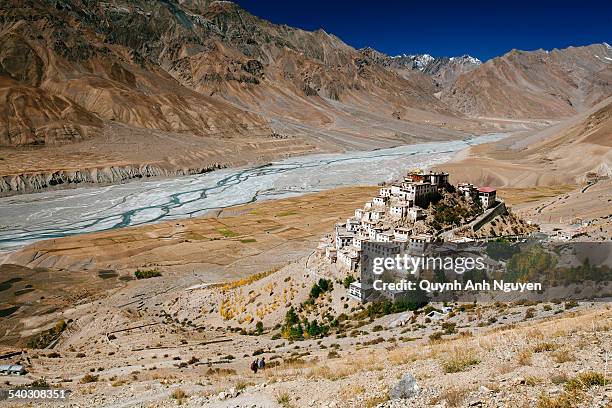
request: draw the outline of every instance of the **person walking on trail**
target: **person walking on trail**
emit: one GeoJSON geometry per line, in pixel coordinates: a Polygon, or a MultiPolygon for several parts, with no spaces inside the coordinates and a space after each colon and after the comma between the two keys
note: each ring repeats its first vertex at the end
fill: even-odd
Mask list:
{"type": "Polygon", "coordinates": [[[265,358],[263,357],[259,360],[258,367],[261,370],[265,369],[265,358]]]}
{"type": "Polygon", "coordinates": [[[252,371],[256,374],[258,369],[259,363],[257,359],[252,362],[250,367],[252,371]]]}

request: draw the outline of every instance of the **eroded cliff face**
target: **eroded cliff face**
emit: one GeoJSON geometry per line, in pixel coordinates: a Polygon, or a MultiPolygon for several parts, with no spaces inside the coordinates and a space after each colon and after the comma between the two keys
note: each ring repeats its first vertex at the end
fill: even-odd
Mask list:
{"type": "Polygon", "coordinates": [[[132,166],[96,168],[69,171],[65,170],[50,172],[44,172],[5,176],[0,177],[0,196],[12,195],[22,193],[30,193],[55,188],[67,188],[98,184],[117,184],[132,180],[154,177],[163,177],[202,174],[225,167],[220,164],[214,164],[207,167],[169,170],[155,165],[132,166]]]}

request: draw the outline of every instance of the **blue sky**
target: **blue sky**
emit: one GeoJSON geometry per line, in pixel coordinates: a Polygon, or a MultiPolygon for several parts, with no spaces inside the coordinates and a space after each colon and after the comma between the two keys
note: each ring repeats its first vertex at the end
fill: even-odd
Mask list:
{"type": "Polygon", "coordinates": [[[560,1],[496,1],[447,1],[443,0],[399,1],[378,1],[312,0],[303,2],[268,0],[235,0],[245,9],[258,16],[279,24],[285,24],[309,30],[323,29],[336,35],[351,46],[358,48],[370,46],[391,55],[406,53],[429,53],[435,56],[448,56],[468,54],[484,60],[500,55],[514,48],[526,50],[561,48],[605,42],[612,43],[612,1],[575,0],[571,2],[560,1]]]}

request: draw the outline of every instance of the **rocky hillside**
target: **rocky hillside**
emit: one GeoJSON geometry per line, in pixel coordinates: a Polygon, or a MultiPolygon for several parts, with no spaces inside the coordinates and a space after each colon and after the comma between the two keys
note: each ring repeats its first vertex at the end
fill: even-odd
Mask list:
{"type": "Polygon", "coordinates": [[[444,92],[442,99],[452,107],[473,116],[489,116],[509,118],[545,118],[566,117],[585,110],[612,94],[612,49],[607,43],[580,47],[570,47],[566,49],[549,51],[541,50],[529,52],[514,50],[500,57],[490,60],[473,70],[460,76],[451,88],[444,92]]]}
{"type": "Polygon", "coordinates": [[[433,94],[427,81],[409,81],[370,62],[336,37],[321,30],[310,32],[270,23],[252,15],[231,2],[183,1],[122,1],[97,2],[84,0],[32,1],[4,2],[0,9],[0,94],[4,103],[0,118],[0,144],[5,145],[50,144],[85,139],[99,134],[103,121],[114,121],[136,127],[204,135],[247,134],[252,130],[270,129],[270,121],[297,122],[321,127],[333,122],[337,115],[346,116],[357,110],[373,110],[388,118],[399,108],[417,107],[430,112],[451,113],[433,94]]]}
{"type": "Polygon", "coordinates": [[[436,82],[444,88],[448,88],[450,86],[463,74],[469,72],[478,67],[483,63],[478,59],[468,55],[465,55],[457,57],[443,57],[433,59],[422,71],[432,76],[436,82]]]}
{"type": "Polygon", "coordinates": [[[480,185],[484,184],[499,187],[524,187],[565,185],[583,183],[597,178],[612,176],[612,96],[589,109],[542,130],[514,136],[492,144],[473,147],[471,151],[454,163],[449,163],[442,166],[458,180],[468,180],[480,185]]]}
{"type": "Polygon", "coordinates": [[[87,1],[56,1],[36,2],[17,1],[3,3],[0,15],[3,22],[0,52],[0,70],[2,81],[3,110],[0,121],[0,143],[7,145],[44,144],[78,140],[94,135],[100,129],[102,120],[117,121],[139,127],[204,134],[232,130],[239,132],[250,127],[263,126],[264,122],[260,117],[236,108],[227,103],[178,84],[169,72],[170,64],[179,48],[176,44],[184,43],[188,46],[193,26],[184,21],[185,14],[171,5],[160,2],[139,4],[131,3],[125,5],[87,1]]]}

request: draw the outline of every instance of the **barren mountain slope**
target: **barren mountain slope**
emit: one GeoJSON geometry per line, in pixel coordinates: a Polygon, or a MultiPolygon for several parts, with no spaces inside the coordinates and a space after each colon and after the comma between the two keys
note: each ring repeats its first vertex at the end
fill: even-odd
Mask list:
{"type": "Polygon", "coordinates": [[[231,2],[114,0],[105,3],[87,0],[30,1],[14,0],[0,4],[0,120],[0,173],[10,185],[18,176],[24,185],[37,184],[22,191],[37,190],[67,171],[79,171],[87,179],[99,169],[118,168],[143,177],[142,167],[153,166],[157,175],[188,174],[216,167],[268,161],[283,156],[322,151],[363,150],[425,141],[453,139],[507,128],[506,124],[482,124],[455,112],[434,96],[436,87],[431,77],[420,73],[406,77],[381,66],[323,30],[310,32],[268,22],[252,15],[231,2]]]}
{"type": "Polygon", "coordinates": [[[529,52],[514,50],[501,57],[492,59],[479,67],[459,77],[453,86],[442,94],[442,99],[451,106],[473,116],[503,117],[510,118],[548,118],[568,116],[583,111],[612,94],[612,48],[606,43],[580,47],[571,47],[560,50],[547,51],[541,50],[529,52]]]}
{"type": "Polygon", "coordinates": [[[480,184],[488,184],[499,187],[527,187],[581,183],[595,176],[610,176],[612,163],[612,97],[609,97],[591,109],[541,131],[522,134],[494,143],[475,147],[464,157],[458,158],[456,162],[443,166],[451,172],[456,180],[468,180],[480,184]]]}
{"type": "Polygon", "coordinates": [[[468,57],[433,59],[426,55],[389,57],[375,51],[356,50],[322,30],[311,32],[267,22],[226,1],[61,0],[53,1],[10,0],[0,4],[0,124],[0,175],[29,179],[36,170],[36,183],[45,186],[58,171],[77,170],[86,175],[101,168],[120,167],[138,174],[145,165],[154,167],[156,174],[181,174],[217,167],[265,161],[285,155],[394,146],[539,125],[467,118],[458,108],[470,114],[484,112],[515,117],[554,117],[582,110],[610,93],[609,47],[603,45],[557,51],[520,54],[522,58],[506,56],[498,61],[517,60],[531,76],[524,81],[487,73],[502,63],[494,61],[480,66],[468,57]],[[441,89],[454,88],[440,98],[441,89]],[[488,81],[469,81],[484,75],[488,81]],[[551,84],[541,92],[538,83],[551,84]],[[512,99],[509,104],[500,94],[512,99]]]}
{"type": "Polygon", "coordinates": [[[452,113],[432,95],[430,81],[424,79],[408,81],[370,62],[336,37],[321,30],[310,32],[269,23],[252,15],[230,2],[186,2],[185,7],[171,1],[152,2],[120,0],[102,3],[76,0],[29,2],[17,0],[5,3],[0,12],[2,18],[0,64],[3,88],[24,87],[40,99],[30,105],[40,110],[42,116],[64,119],[76,132],[58,135],[41,119],[26,123],[19,120],[26,113],[20,104],[8,103],[0,123],[0,143],[6,145],[45,144],[82,139],[91,133],[80,128],[81,116],[55,112],[45,101],[60,98],[73,109],[103,120],[111,120],[138,127],[211,135],[219,132],[248,134],[250,129],[268,128],[270,118],[280,118],[321,127],[340,119],[353,120],[353,110],[371,111],[392,120],[392,111],[410,108],[446,114],[452,113]]]}
{"type": "Polygon", "coordinates": [[[464,55],[459,57],[453,57],[437,58],[423,70],[424,72],[432,76],[437,83],[445,89],[451,86],[461,75],[471,71],[479,67],[482,63],[481,61],[468,55],[464,55]]]}
{"type": "MultiPolygon", "coordinates": [[[[236,109],[224,102],[181,86],[152,59],[157,57],[148,51],[146,43],[134,44],[138,49],[130,48],[121,37],[121,32],[110,24],[116,17],[112,9],[104,9],[104,4],[73,2],[5,2],[0,14],[4,23],[0,32],[0,74],[3,79],[4,112],[0,118],[0,143],[4,145],[47,144],[80,140],[95,133],[82,131],[82,122],[99,129],[103,120],[112,120],[136,126],[171,131],[187,131],[202,134],[223,130],[243,130],[249,127],[265,125],[264,121],[255,115],[236,109]],[[21,86],[21,94],[29,95],[29,101],[13,94],[21,86]],[[58,121],[56,126],[49,125],[47,117],[58,121]],[[64,125],[75,132],[62,131],[64,125]],[[65,109],[57,104],[64,100],[65,109]],[[55,101],[56,110],[49,101],[55,101]],[[78,113],[70,115],[70,109],[78,113]],[[26,115],[31,121],[23,120],[26,115]]],[[[136,39],[152,39],[150,30],[138,32],[138,28],[131,24],[123,29],[130,30],[136,39]]]]}

